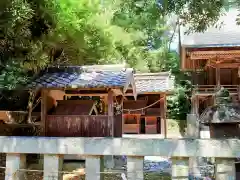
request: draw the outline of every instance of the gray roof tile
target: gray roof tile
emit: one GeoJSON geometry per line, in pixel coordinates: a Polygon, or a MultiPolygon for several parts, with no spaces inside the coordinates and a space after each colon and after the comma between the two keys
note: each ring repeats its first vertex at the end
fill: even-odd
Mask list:
{"type": "Polygon", "coordinates": [[[124,70],[119,70],[121,69],[110,71],[111,70],[98,69],[94,69],[90,66],[87,68],[83,68],[78,66],[75,66],[71,67],[59,67],[49,68],[41,73],[41,75],[31,82],[28,86],[28,88],[61,88],[68,87],[77,88],[81,88],[81,87],[85,88],[108,87],[106,88],[115,87],[121,88],[123,87],[128,83],[129,85],[129,78],[133,77],[133,70],[129,68],[124,70]]]}
{"type": "Polygon", "coordinates": [[[153,73],[139,74],[135,74],[134,76],[137,93],[139,94],[147,92],[161,92],[172,91],[174,87],[173,81],[174,81],[173,79],[168,72],[163,72],[165,73],[153,73]]]}

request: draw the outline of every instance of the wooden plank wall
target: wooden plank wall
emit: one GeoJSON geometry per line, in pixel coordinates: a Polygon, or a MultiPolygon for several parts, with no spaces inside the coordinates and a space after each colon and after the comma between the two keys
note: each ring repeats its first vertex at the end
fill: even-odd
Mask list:
{"type": "Polygon", "coordinates": [[[117,114],[119,115],[115,115],[114,118],[114,137],[122,137],[122,127],[123,129],[122,124],[123,126],[122,118],[122,114],[117,114]]]}
{"type": "Polygon", "coordinates": [[[47,136],[66,137],[111,137],[111,133],[112,129],[111,130],[112,121],[109,121],[108,116],[102,115],[96,116],[80,115],[48,115],[47,118],[47,136]]]}
{"type": "MultiPolygon", "coordinates": [[[[216,85],[216,69],[214,68],[209,68],[205,71],[201,72],[192,72],[192,81],[193,85],[216,85]]],[[[238,69],[221,69],[220,72],[220,83],[223,85],[238,85],[239,83],[238,73],[238,69]]]]}

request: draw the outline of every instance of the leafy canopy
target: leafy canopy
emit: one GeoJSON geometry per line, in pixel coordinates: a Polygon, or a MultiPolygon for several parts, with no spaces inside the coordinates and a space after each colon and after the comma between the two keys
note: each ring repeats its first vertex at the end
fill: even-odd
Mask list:
{"type": "MultiPolygon", "coordinates": [[[[204,32],[208,27],[212,26],[219,27],[221,26],[221,22],[218,21],[220,17],[221,16],[225,14],[230,8],[236,8],[240,11],[240,2],[237,0],[196,0],[158,0],[161,5],[162,9],[165,13],[165,14],[169,14],[173,13],[177,15],[178,16],[180,20],[179,22],[184,25],[188,25],[189,29],[189,32],[204,32]]],[[[236,19],[236,23],[240,25],[240,12],[238,16],[236,19]]]]}
{"type": "Polygon", "coordinates": [[[53,65],[69,64],[73,65],[96,64],[109,64],[120,63],[125,61],[133,67],[140,71],[160,71],[163,65],[163,61],[166,57],[168,50],[167,46],[168,40],[166,33],[167,27],[164,15],[155,0],[139,1],[128,0],[124,1],[96,0],[92,1],[86,0],[63,0],[59,1],[51,0],[8,0],[0,2],[0,9],[2,13],[0,15],[0,41],[1,45],[0,50],[0,66],[2,87],[13,88],[18,84],[26,81],[30,77],[37,73],[41,69],[53,65]]]}

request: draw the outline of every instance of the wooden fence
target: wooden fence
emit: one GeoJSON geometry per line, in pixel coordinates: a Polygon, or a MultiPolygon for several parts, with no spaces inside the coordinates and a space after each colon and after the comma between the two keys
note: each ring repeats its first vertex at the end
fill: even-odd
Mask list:
{"type": "Polygon", "coordinates": [[[46,133],[47,131],[47,136],[58,137],[112,137],[112,130],[113,132],[115,137],[121,137],[122,132],[121,129],[122,121],[121,116],[114,116],[114,122],[113,122],[105,115],[52,115],[48,115],[47,118],[46,124],[47,128],[46,133]],[[114,130],[112,126],[112,125],[114,125],[114,130]]]}

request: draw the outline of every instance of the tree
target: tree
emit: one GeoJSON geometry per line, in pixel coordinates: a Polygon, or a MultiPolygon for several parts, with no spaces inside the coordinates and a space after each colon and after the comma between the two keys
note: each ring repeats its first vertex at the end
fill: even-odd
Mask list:
{"type": "Polygon", "coordinates": [[[81,2],[74,0],[64,0],[60,1],[48,0],[39,1],[35,0],[8,0],[1,2],[0,28],[1,34],[0,40],[1,44],[0,50],[1,64],[0,70],[1,74],[0,78],[2,87],[7,88],[14,88],[18,84],[25,82],[31,77],[38,73],[41,69],[51,65],[62,64],[81,65],[119,63],[125,61],[133,67],[140,71],[158,71],[162,69],[163,60],[166,56],[168,42],[167,37],[164,33],[167,28],[164,16],[154,0],[142,1],[103,1],[98,0],[94,1],[82,0],[81,2]],[[150,48],[155,49],[150,52],[150,48]]]}
{"type": "MultiPolygon", "coordinates": [[[[218,22],[220,16],[225,14],[227,10],[231,7],[235,7],[239,9],[240,11],[240,2],[236,0],[198,0],[199,1],[191,0],[159,0],[159,2],[165,14],[169,14],[173,13],[177,15],[180,19],[180,23],[184,25],[188,25],[189,29],[189,32],[204,32],[208,27],[213,26],[219,27],[221,24],[221,22],[218,22]]],[[[240,23],[239,15],[236,20],[236,23],[240,23]]]]}
{"type": "Polygon", "coordinates": [[[157,72],[163,70],[164,62],[166,58],[168,51],[167,46],[168,42],[168,38],[166,33],[169,29],[166,23],[166,17],[162,14],[161,10],[158,6],[156,1],[152,0],[142,1],[136,1],[128,0],[126,1],[122,1],[119,5],[119,9],[114,13],[113,20],[113,24],[123,27],[126,31],[132,34],[133,40],[131,46],[118,46],[118,48],[123,55],[127,62],[138,71],[143,72],[145,71],[150,72],[157,72]]]}

